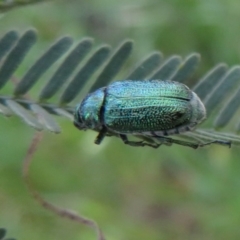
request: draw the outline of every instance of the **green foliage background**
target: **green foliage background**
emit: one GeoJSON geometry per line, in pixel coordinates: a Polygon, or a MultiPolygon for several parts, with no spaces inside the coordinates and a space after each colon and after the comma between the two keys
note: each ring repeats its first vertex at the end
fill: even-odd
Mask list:
{"type": "MultiPolygon", "coordinates": [[[[239,149],[216,146],[195,150],[176,146],[168,147],[164,146],[156,150],[148,148],[135,148],[124,146],[119,139],[112,138],[106,139],[99,147],[93,143],[96,134],[92,132],[81,132],[74,128],[71,122],[58,118],[62,128],[62,134],[56,135],[46,132],[43,142],[35,155],[31,170],[31,177],[34,184],[44,197],[60,206],[72,209],[88,217],[97,220],[108,240],[172,239],[240,239],[240,176],[239,149]]],[[[156,0],[124,0],[120,1],[96,0],[81,1],[81,0],[49,2],[17,8],[4,14],[0,20],[0,30],[2,34],[13,28],[22,32],[30,27],[35,27],[39,32],[39,40],[16,73],[19,78],[25,73],[31,63],[38,58],[55,39],[66,34],[71,35],[77,40],[85,36],[93,37],[97,43],[108,43],[115,46],[123,39],[130,38],[135,39],[135,50],[128,64],[133,66],[140,59],[154,49],[161,50],[166,57],[173,54],[185,56],[194,50],[202,54],[202,66],[194,80],[196,80],[209,69],[219,62],[225,62],[230,65],[240,64],[239,30],[240,16],[240,6],[237,0],[222,1],[208,0],[195,1],[183,0],[160,1],[156,0]]],[[[91,229],[60,218],[41,208],[30,196],[24,184],[21,173],[23,159],[34,132],[16,117],[8,119],[0,117],[0,226],[7,228],[10,235],[23,240],[78,239],[95,239],[95,234],[91,229]]],[[[14,87],[9,85],[4,90],[7,94],[14,87]]],[[[46,83],[47,75],[41,81],[46,83]]]]}

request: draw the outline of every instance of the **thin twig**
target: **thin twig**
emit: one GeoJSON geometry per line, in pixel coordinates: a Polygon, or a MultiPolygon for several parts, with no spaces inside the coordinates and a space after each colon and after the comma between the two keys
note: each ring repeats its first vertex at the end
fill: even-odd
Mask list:
{"type": "Polygon", "coordinates": [[[106,240],[106,239],[103,234],[96,222],[92,220],[86,218],[70,210],[57,207],[43,198],[41,196],[34,188],[31,183],[29,176],[29,170],[33,157],[33,155],[36,151],[39,144],[42,139],[43,135],[44,134],[40,132],[36,132],[32,141],[28,149],[25,159],[23,163],[23,176],[27,187],[29,191],[33,197],[40,205],[46,209],[51,211],[61,217],[67,218],[68,219],[74,221],[92,228],[97,232],[97,240],[106,240]]]}

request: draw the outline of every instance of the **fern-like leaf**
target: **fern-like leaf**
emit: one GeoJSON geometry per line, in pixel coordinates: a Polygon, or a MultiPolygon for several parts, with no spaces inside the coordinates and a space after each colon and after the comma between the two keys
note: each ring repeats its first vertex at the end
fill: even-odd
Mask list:
{"type": "Polygon", "coordinates": [[[22,7],[26,5],[38,3],[43,2],[50,1],[48,0],[1,0],[0,5],[0,12],[5,12],[13,8],[18,7],[22,7]]]}
{"type": "MultiPolygon", "coordinates": [[[[75,106],[74,101],[91,80],[90,92],[107,85],[118,75],[120,71],[123,76],[122,69],[133,49],[133,42],[130,40],[124,40],[111,54],[111,47],[107,45],[98,46],[93,52],[93,40],[89,38],[84,38],[71,49],[73,42],[71,37],[66,36],[59,39],[50,46],[45,52],[29,69],[16,86],[12,96],[0,96],[0,113],[6,116],[14,114],[23,119],[28,125],[33,127],[37,130],[47,129],[56,133],[60,133],[60,128],[51,114],[63,116],[68,119],[72,120],[75,106]],[[42,89],[37,100],[31,100],[26,96],[44,73],[54,65],[56,61],[60,62],[58,67],[42,89]],[[58,103],[52,103],[50,99],[58,94],[56,93],[60,92],[58,103]]],[[[204,75],[192,88],[204,102],[208,113],[208,118],[206,122],[202,127],[192,132],[187,132],[179,136],[193,141],[220,140],[231,140],[235,145],[240,145],[240,137],[237,135],[240,129],[240,123],[238,120],[232,133],[228,133],[225,131],[219,131],[220,128],[232,128],[232,121],[239,107],[240,87],[240,66],[236,66],[229,69],[226,64],[219,64],[204,75]],[[220,103],[225,103],[219,112],[220,103]],[[208,125],[212,129],[207,129],[208,125]]],[[[200,55],[196,53],[189,54],[184,60],[179,56],[175,55],[170,57],[164,61],[161,52],[153,52],[142,60],[121,79],[129,79],[133,80],[146,79],[168,79],[188,83],[193,74],[195,73],[200,61],[200,55]]],[[[34,29],[27,30],[20,38],[16,31],[8,31],[0,40],[0,60],[2,60],[0,71],[0,89],[4,87],[9,81],[20,64],[37,39],[37,34],[34,29]]]]}

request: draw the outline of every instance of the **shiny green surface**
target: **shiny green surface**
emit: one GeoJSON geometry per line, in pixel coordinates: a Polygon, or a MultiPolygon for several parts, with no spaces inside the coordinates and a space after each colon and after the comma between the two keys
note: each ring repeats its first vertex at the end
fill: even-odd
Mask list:
{"type": "Polygon", "coordinates": [[[114,131],[125,133],[136,133],[165,130],[176,128],[185,124],[188,124],[191,117],[192,110],[190,104],[190,100],[192,97],[191,91],[184,85],[169,81],[125,81],[114,83],[106,88],[106,94],[104,104],[104,122],[108,128],[114,131]]]}
{"type": "MultiPolygon", "coordinates": [[[[167,80],[123,80],[111,84],[88,94],[81,103],[77,105],[74,115],[74,125],[80,130],[86,130],[90,129],[99,132],[95,141],[96,144],[100,144],[106,135],[115,135],[122,138],[123,142],[132,146],[145,146],[145,144],[129,142],[126,134],[131,135],[159,137],[161,144],[165,139],[160,140],[162,136],[178,134],[188,131],[192,131],[196,125],[202,122],[206,117],[206,111],[204,105],[195,93],[190,90],[187,86],[178,82],[167,80]]],[[[148,146],[157,147],[152,145],[148,146]]]]}

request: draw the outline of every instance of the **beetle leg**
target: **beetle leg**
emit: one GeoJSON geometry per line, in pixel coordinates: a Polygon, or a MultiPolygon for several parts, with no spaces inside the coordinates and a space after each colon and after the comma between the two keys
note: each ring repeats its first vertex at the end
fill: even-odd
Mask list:
{"type": "Polygon", "coordinates": [[[190,147],[194,149],[197,149],[200,145],[200,144],[189,142],[181,140],[174,139],[170,138],[164,138],[164,141],[166,141],[166,143],[173,143],[184,146],[190,147]]]}
{"type": "Polygon", "coordinates": [[[173,143],[178,144],[184,146],[190,147],[196,149],[199,147],[203,147],[207,145],[215,144],[228,145],[230,148],[231,146],[231,142],[229,141],[220,141],[216,140],[200,144],[191,142],[187,142],[187,141],[180,140],[164,137],[158,136],[154,136],[154,138],[156,138],[161,141],[162,144],[169,144],[173,143]]]}
{"type": "Polygon", "coordinates": [[[190,147],[195,149],[199,147],[202,144],[198,144],[194,143],[181,140],[174,139],[165,137],[158,136],[154,136],[154,138],[157,138],[162,144],[171,145],[172,143],[184,146],[190,147]]]}
{"type": "Polygon", "coordinates": [[[157,143],[150,143],[143,141],[129,141],[126,135],[121,134],[119,135],[121,139],[122,139],[125,144],[132,146],[137,146],[135,147],[141,146],[139,147],[149,146],[154,148],[158,148],[161,144],[157,143]]]}
{"type": "Polygon", "coordinates": [[[231,147],[231,141],[218,140],[214,140],[214,141],[207,142],[202,144],[199,144],[199,147],[202,147],[207,145],[214,144],[227,145],[230,149],[231,147]]]}
{"type": "Polygon", "coordinates": [[[103,127],[100,131],[95,140],[94,143],[98,145],[100,144],[106,135],[107,134],[107,130],[106,127],[103,126],[103,127]]]}

